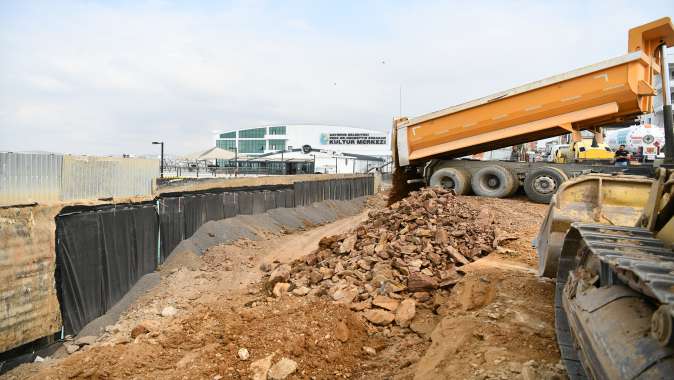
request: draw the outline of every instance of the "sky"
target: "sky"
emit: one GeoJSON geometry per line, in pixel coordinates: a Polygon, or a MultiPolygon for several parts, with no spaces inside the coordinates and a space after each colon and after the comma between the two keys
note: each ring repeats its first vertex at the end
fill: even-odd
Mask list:
{"type": "Polygon", "coordinates": [[[674,16],[674,2],[596,1],[421,1],[114,1],[52,1],[0,0],[0,151],[47,151],[77,154],[109,155],[154,153],[153,140],[165,141],[167,154],[182,154],[212,147],[214,130],[300,123],[315,123],[389,130],[395,115],[416,116],[627,53],[627,29],[664,16],[674,16]]]}

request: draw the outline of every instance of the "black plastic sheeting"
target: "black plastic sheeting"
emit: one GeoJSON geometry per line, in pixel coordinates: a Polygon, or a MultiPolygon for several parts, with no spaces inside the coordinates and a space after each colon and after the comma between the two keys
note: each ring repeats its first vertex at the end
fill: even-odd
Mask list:
{"type": "Polygon", "coordinates": [[[263,212],[271,208],[293,206],[277,206],[277,202],[268,199],[269,195],[277,192],[287,193],[293,191],[290,185],[281,186],[266,186],[253,188],[247,187],[210,190],[212,192],[177,193],[165,194],[157,200],[159,219],[161,227],[161,262],[165,259],[181,241],[191,236],[205,223],[212,220],[218,220],[235,216],[241,214],[249,215],[263,212]]]}
{"type": "Polygon", "coordinates": [[[162,194],[154,203],[67,207],[56,217],[57,245],[56,251],[57,265],[57,288],[66,334],[76,334],[89,322],[102,315],[119,300],[142,276],[155,270],[182,240],[187,239],[208,221],[233,217],[240,214],[254,214],[281,207],[289,208],[305,206],[326,200],[346,200],[373,194],[374,181],[372,176],[358,178],[297,182],[290,186],[267,186],[252,188],[233,188],[187,193],[162,194]]]}
{"type": "Polygon", "coordinates": [[[372,195],[374,190],[374,177],[366,177],[347,179],[341,179],[321,181],[307,181],[294,183],[294,198],[295,207],[300,206],[306,206],[316,202],[320,202],[326,200],[348,200],[363,196],[372,195]]]}
{"type": "Polygon", "coordinates": [[[157,265],[158,233],[159,225],[154,204],[137,204],[102,208],[94,211],[80,212],[59,215],[56,219],[57,243],[56,251],[57,269],[57,290],[66,334],[76,333],[90,321],[102,315],[126,294],[140,277],[155,270],[157,265]]]}

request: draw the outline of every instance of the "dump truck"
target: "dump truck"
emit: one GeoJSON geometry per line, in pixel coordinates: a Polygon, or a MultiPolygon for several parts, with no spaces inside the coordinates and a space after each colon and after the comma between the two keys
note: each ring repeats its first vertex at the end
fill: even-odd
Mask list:
{"type": "Polygon", "coordinates": [[[433,183],[433,177],[442,174],[458,194],[465,194],[469,188],[479,195],[502,196],[511,192],[523,171],[526,194],[528,176],[534,176],[534,188],[542,175],[554,178],[555,191],[549,194],[550,204],[535,243],[539,261],[539,275],[555,279],[555,329],[561,356],[570,379],[674,379],[674,139],[671,98],[665,48],[674,46],[674,27],[668,17],[629,30],[627,55],[414,119],[399,119],[394,122],[395,134],[394,156],[398,171],[423,177],[424,181],[433,183]],[[547,163],[523,168],[499,162],[463,162],[454,158],[477,152],[567,133],[577,134],[584,129],[596,131],[604,125],[622,122],[653,110],[655,76],[661,77],[665,136],[664,163],[651,171],[648,176],[606,172],[586,173],[569,180],[563,177],[573,168],[547,163]]]}
{"type": "MultiPolygon", "coordinates": [[[[602,126],[628,125],[635,123],[638,116],[653,111],[653,98],[656,94],[654,78],[661,70],[655,47],[670,30],[671,22],[667,17],[631,29],[628,34],[628,54],[431,113],[413,118],[401,117],[394,119],[392,138],[394,161],[399,170],[406,172],[406,181],[420,181],[433,186],[439,185],[451,188],[458,194],[474,193],[481,196],[504,197],[512,195],[522,184],[529,200],[547,203],[564,181],[587,172],[611,173],[625,169],[611,165],[579,160],[564,163],[489,161],[462,160],[461,157],[570,133],[574,142],[582,141],[581,130],[590,130],[599,144],[603,142],[602,126]]],[[[639,174],[647,174],[652,167],[646,166],[639,174]]]]}

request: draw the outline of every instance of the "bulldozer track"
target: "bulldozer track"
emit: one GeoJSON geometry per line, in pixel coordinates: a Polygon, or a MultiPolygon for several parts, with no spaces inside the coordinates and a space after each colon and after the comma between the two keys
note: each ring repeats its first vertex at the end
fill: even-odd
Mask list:
{"type": "MultiPolygon", "coordinates": [[[[563,294],[569,275],[578,265],[577,252],[582,246],[600,260],[599,282],[602,287],[608,287],[612,285],[624,285],[663,304],[674,303],[674,274],[674,252],[665,246],[662,241],[654,237],[652,232],[644,228],[613,226],[595,224],[573,223],[566,237],[564,245],[573,249],[563,249],[559,264],[555,294],[555,324],[561,354],[570,379],[584,379],[589,378],[580,360],[577,340],[569,326],[568,316],[563,306],[563,294]]],[[[593,362],[593,352],[584,352],[586,361],[593,362]]]]}

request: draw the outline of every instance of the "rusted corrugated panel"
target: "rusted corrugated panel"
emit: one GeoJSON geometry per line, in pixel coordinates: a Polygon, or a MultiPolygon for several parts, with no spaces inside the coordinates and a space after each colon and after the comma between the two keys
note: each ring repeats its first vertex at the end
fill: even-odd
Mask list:
{"type": "Polygon", "coordinates": [[[0,353],[13,348],[60,331],[62,323],[55,287],[55,223],[54,218],[61,207],[49,207],[38,206],[34,207],[0,208],[0,353]]]}
{"type": "Polygon", "coordinates": [[[152,195],[153,183],[159,172],[159,160],[127,158],[120,158],[73,156],[64,156],[63,163],[61,200],[94,199],[112,197],[122,197],[152,195]]]}
{"type": "Polygon", "coordinates": [[[59,200],[61,181],[61,168],[63,156],[55,154],[44,154],[22,153],[0,152],[0,205],[7,205],[26,204],[34,202],[54,202],[59,200]]]}

